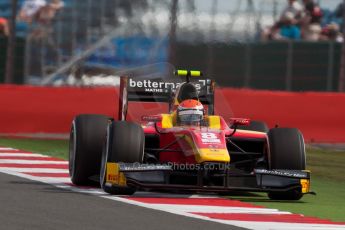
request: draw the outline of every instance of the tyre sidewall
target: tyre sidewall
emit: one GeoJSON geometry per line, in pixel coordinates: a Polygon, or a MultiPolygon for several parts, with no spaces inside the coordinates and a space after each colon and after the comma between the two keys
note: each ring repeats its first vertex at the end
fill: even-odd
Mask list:
{"type": "MultiPolygon", "coordinates": [[[[295,170],[305,170],[306,166],[306,161],[305,146],[303,136],[301,132],[297,129],[291,128],[275,128],[268,131],[269,147],[270,151],[268,157],[270,169],[295,170]]],[[[295,189],[290,191],[284,192],[269,192],[268,195],[270,199],[277,200],[298,200],[302,198],[303,194],[300,190],[295,189]]]]}
{"type": "Polygon", "coordinates": [[[98,175],[100,170],[100,165],[102,149],[104,139],[106,131],[106,127],[108,122],[108,117],[101,115],[79,115],[73,120],[72,124],[70,137],[69,158],[69,170],[72,182],[77,185],[86,185],[90,184],[89,176],[98,175]]]}

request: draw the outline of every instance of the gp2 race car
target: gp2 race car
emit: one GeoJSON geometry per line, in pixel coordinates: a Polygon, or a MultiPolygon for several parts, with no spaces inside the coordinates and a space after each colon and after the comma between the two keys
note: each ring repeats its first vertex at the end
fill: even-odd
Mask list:
{"type": "Polygon", "coordinates": [[[144,80],[133,77],[121,77],[119,104],[119,113],[117,119],[101,115],[95,115],[85,114],[76,116],[73,121],[70,136],[69,159],[69,170],[72,182],[77,185],[88,185],[96,182],[109,194],[130,195],[139,189],[152,189],[176,191],[186,190],[198,192],[216,192],[224,194],[234,191],[267,192],[270,199],[298,200],[305,194],[310,193],[310,172],[306,170],[306,158],[304,140],[300,130],[293,128],[276,128],[268,129],[264,122],[250,120],[246,118],[232,118],[227,121],[222,117],[214,114],[215,83],[211,80],[202,78],[200,71],[178,70],[174,79],[169,81],[152,79],[144,80]],[[169,111],[164,114],[146,114],[142,116],[140,122],[131,122],[126,120],[129,101],[164,103],[168,103],[169,111]],[[190,102],[200,103],[203,107],[202,111],[193,111],[192,117],[202,117],[199,123],[182,124],[178,112],[185,115],[187,110],[176,111],[183,105],[190,102]],[[176,79],[186,79],[183,83],[176,82],[176,79]]]}

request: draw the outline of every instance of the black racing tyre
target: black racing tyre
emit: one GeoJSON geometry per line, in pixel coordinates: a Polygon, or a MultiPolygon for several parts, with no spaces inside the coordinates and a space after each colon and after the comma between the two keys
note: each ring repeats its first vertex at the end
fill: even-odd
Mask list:
{"type": "Polygon", "coordinates": [[[253,122],[252,120],[248,126],[241,125],[237,127],[238,129],[247,130],[262,132],[268,133],[269,129],[266,123],[262,121],[257,121],[253,120],[253,122]]]}
{"type": "MultiPolygon", "coordinates": [[[[302,133],[298,129],[292,128],[273,128],[268,133],[270,152],[269,160],[270,164],[270,169],[276,169],[299,170],[305,170],[306,166],[306,159],[304,139],[302,133]]],[[[268,195],[270,199],[277,200],[297,200],[301,199],[303,195],[300,190],[293,190],[288,192],[269,192],[268,195]]]]}
{"type": "Polygon", "coordinates": [[[96,115],[87,114],[76,116],[73,121],[70,134],[69,149],[69,172],[71,179],[72,183],[76,185],[88,185],[92,183],[92,182],[89,178],[94,175],[98,175],[100,170],[100,166],[102,153],[102,149],[106,133],[106,130],[109,118],[105,116],[101,115],[96,115]]]}
{"type": "Polygon", "coordinates": [[[106,178],[106,163],[109,162],[136,163],[143,163],[145,137],[144,132],[141,126],[135,123],[123,121],[116,121],[108,126],[106,137],[106,141],[103,148],[101,168],[100,175],[100,180],[101,186],[105,192],[112,194],[121,195],[132,195],[137,189],[133,187],[121,187],[109,186],[105,184],[106,178]]]}

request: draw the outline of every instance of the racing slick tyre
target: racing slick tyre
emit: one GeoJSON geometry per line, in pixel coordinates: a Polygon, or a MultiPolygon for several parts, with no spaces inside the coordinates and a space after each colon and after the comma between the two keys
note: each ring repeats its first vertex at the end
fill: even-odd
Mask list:
{"type": "MultiPolygon", "coordinates": [[[[268,135],[270,151],[270,168],[273,169],[301,170],[305,170],[306,166],[306,161],[305,146],[303,136],[301,132],[297,129],[293,128],[274,128],[269,131],[268,135]]],[[[303,195],[300,190],[292,190],[287,192],[269,192],[268,195],[270,199],[277,200],[297,200],[301,199],[303,195]]]]}
{"type": "Polygon", "coordinates": [[[145,137],[144,132],[141,126],[135,123],[123,121],[115,121],[109,125],[107,130],[106,139],[103,149],[100,176],[100,181],[101,185],[105,192],[112,194],[119,195],[132,195],[137,189],[133,187],[108,185],[106,183],[106,165],[108,162],[125,163],[142,163],[144,155],[144,145],[145,137]]]}
{"type": "Polygon", "coordinates": [[[101,115],[96,115],[87,114],[76,116],[73,121],[70,133],[69,150],[69,173],[73,184],[78,185],[88,185],[92,183],[90,177],[94,175],[98,175],[100,170],[101,157],[102,153],[102,148],[106,133],[106,130],[108,122],[108,117],[101,115]]]}
{"type": "Polygon", "coordinates": [[[253,120],[253,122],[252,120],[248,126],[241,126],[243,125],[238,126],[238,129],[247,130],[262,132],[268,133],[269,129],[266,123],[261,121],[257,121],[253,120]]]}

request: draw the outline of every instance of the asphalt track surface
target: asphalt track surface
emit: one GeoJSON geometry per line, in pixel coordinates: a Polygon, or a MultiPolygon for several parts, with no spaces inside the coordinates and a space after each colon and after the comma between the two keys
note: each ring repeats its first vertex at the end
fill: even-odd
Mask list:
{"type": "Polygon", "coordinates": [[[176,215],[164,212],[136,206],[116,201],[104,199],[88,194],[78,193],[68,190],[55,187],[51,185],[6,174],[0,173],[0,202],[1,210],[0,221],[1,225],[0,229],[44,229],[48,230],[53,229],[117,229],[132,230],[145,229],[187,229],[194,230],[207,229],[228,230],[232,229],[236,230],[243,229],[238,227],[176,215]]]}
{"type": "Polygon", "coordinates": [[[296,214],[276,209],[271,209],[236,200],[209,194],[178,194],[138,191],[132,196],[113,196],[105,193],[102,189],[94,187],[79,187],[72,184],[68,172],[68,162],[64,160],[39,154],[6,147],[0,147],[0,205],[2,211],[0,217],[0,229],[122,229],[239,229],[246,228],[258,230],[274,229],[278,230],[294,230],[298,229],[311,230],[334,230],[345,229],[345,223],[338,223],[323,219],[296,214]]]}

